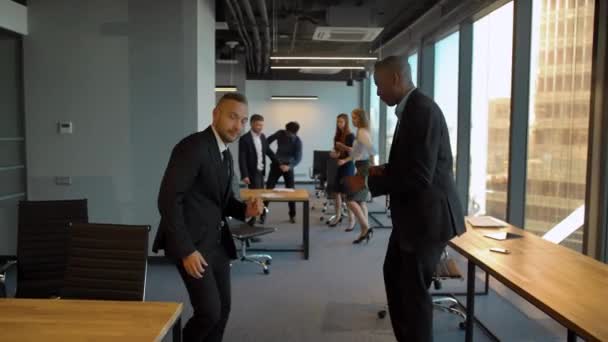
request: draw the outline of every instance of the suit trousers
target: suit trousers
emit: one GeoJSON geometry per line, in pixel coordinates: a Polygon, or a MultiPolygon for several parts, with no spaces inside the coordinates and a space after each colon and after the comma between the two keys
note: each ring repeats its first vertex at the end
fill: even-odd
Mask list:
{"type": "MultiPolygon", "coordinates": [[[[267,189],[273,189],[276,185],[281,175],[284,179],[286,188],[295,188],[295,180],[294,171],[292,167],[288,172],[282,172],[277,164],[272,164],[269,174],[266,186],[267,189]]],[[[289,212],[289,217],[295,217],[296,213],[295,206],[295,202],[288,202],[289,212]]],[[[268,207],[268,202],[265,202],[265,206],[268,207]]]]}
{"type": "Polygon", "coordinates": [[[230,259],[222,246],[218,244],[218,247],[209,253],[202,253],[208,265],[201,279],[197,279],[187,274],[181,262],[178,262],[177,267],[187,289],[193,309],[193,315],[184,326],[183,333],[183,342],[221,342],[228,319],[231,307],[230,259]]]}
{"type": "Polygon", "coordinates": [[[250,183],[248,186],[249,189],[263,189],[264,187],[264,176],[263,171],[256,170],[252,173],[250,173],[250,183]]]}
{"type": "Polygon", "coordinates": [[[390,240],[383,267],[385,287],[387,296],[389,313],[394,333],[398,342],[433,342],[433,307],[431,295],[428,290],[431,284],[435,270],[447,243],[440,242],[419,246],[414,250],[405,250],[400,247],[393,232],[390,240]]]}

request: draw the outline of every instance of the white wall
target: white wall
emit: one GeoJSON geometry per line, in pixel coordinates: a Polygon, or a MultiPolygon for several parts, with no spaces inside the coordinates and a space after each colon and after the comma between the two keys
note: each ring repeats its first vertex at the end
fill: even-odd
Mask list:
{"type": "Polygon", "coordinates": [[[198,1],[197,18],[197,34],[196,38],[197,54],[197,86],[198,108],[199,117],[198,120],[198,127],[201,131],[211,124],[212,120],[211,112],[215,105],[215,73],[215,0],[188,0],[189,1],[198,1]]]}
{"type": "MultiPolygon", "coordinates": [[[[268,136],[279,129],[283,129],[286,123],[290,121],[297,121],[300,125],[299,135],[303,144],[303,158],[301,164],[295,170],[297,180],[310,180],[308,175],[309,169],[312,165],[314,150],[327,150],[332,148],[336,116],[341,113],[349,113],[355,108],[360,107],[360,86],[357,81],[352,87],[346,86],[346,82],[322,81],[261,81],[254,80],[246,82],[246,94],[248,98],[250,115],[254,113],[262,114],[265,118],[265,134],[268,136]],[[317,101],[270,101],[272,95],[308,95],[320,97],[317,101]]],[[[272,148],[277,148],[275,143],[272,148]]]]}
{"type": "Polygon", "coordinates": [[[24,40],[24,66],[28,176],[28,198],[46,199],[88,198],[90,221],[131,224],[148,224],[152,226],[151,240],[155,234],[159,219],[156,202],[160,181],[173,146],[183,137],[198,130],[201,121],[210,121],[210,112],[214,105],[213,89],[215,81],[213,64],[199,64],[214,56],[214,45],[199,46],[214,41],[213,0],[189,0],[173,1],[151,0],[53,0],[29,0],[30,34],[24,40]],[[57,121],[73,121],[73,135],[57,135],[57,121]],[[72,186],[55,185],[55,176],[72,176],[72,186]],[[205,37],[199,41],[197,32],[205,32],[205,37]],[[201,20],[201,12],[212,11],[201,20]],[[199,116],[198,108],[206,109],[199,116]]]}
{"type": "Polygon", "coordinates": [[[0,28],[3,28],[24,35],[28,33],[28,18],[27,7],[17,3],[10,0],[0,0],[0,28]]]}

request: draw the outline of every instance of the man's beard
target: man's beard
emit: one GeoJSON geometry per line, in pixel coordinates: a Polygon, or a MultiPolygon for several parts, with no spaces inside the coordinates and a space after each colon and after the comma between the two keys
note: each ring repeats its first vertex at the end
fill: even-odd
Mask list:
{"type": "Polygon", "coordinates": [[[226,143],[226,144],[234,142],[237,139],[238,135],[238,133],[235,138],[230,137],[228,134],[221,133],[219,134],[224,143],[226,143]]]}

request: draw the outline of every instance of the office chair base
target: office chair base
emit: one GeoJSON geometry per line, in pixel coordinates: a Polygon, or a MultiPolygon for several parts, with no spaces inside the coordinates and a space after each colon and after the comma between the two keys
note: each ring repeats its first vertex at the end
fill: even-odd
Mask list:
{"type": "Polygon", "coordinates": [[[433,304],[434,308],[441,311],[459,316],[463,320],[459,324],[460,329],[464,329],[466,325],[467,316],[464,310],[460,304],[455,298],[449,297],[439,297],[437,298],[433,298],[433,304]]]}
{"type": "Polygon", "coordinates": [[[264,274],[269,274],[270,272],[270,267],[269,267],[272,263],[272,258],[270,255],[262,254],[254,254],[252,255],[246,255],[241,257],[240,260],[243,261],[255,263],[261,266],[262,266],[264,274]]]}
{"type": "MultiPolygon", "coordinates": [[[[465,329],[466,325],[466,321],[467,317],[465,312],[460,304],[456,299],[449,297],[441,297],[439,298],[433,298],[433,307],[438,310],[459,316],[462,320],[459,323],[459,329],[465,329]]],[[[377,312],[378,319],[384,319],[388,313],[387,310],[381,310],[377,312]]]]}

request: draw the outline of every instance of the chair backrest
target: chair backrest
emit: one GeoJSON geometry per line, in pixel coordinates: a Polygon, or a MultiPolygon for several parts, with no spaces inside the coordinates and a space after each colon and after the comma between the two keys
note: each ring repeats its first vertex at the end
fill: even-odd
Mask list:
{"type": "Polygon", "coordinates": [[[17,265],[17,288],[16,297],[23,298],[47,298],[59,295],[64,279],[67,254],[67,226],[69,222],[88,222],[87,199],[80,200],[36,201],[20,201],[18,210],[17,265]]]}
{"type": "Polygon", "coordinates": [[[463,277],[461,272],[456,263],[453,259],[449,257],[447,250],[443,250],[440,260],[437,265],[433,278],[438,280],[445,279],[462,279],[463,277]]]}
{"type": "Polygon", "coordinates": [[[84,299],[117,300],[133,300],[140,301],[145,298],[145,284],[147,268],[148,238],[150,226],[119,225],[83,223],[74,223],[69,228],[70,234],[68,258],[64,287],[61,294],[61,298],[84,299]]]}
{"type": "Polygon", "coordinates": [[[326,172],[327,188],[328,192],[335,192],[336,188],[339,184],[336,183],[337,179],[337,174],[339,166],[338,165],[336,160],[331,158],[327,160],[326,165],[326,172]]]}
{"type": "Polygon", "coordinates": [[[320,180],[324,180],[327,178],[326,173],[326,164],[330,157],[330,151],[315,150],[313,153],[313,161],[312,176],[318,176],[320,180]]]}

